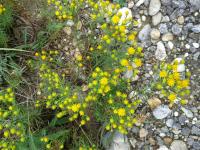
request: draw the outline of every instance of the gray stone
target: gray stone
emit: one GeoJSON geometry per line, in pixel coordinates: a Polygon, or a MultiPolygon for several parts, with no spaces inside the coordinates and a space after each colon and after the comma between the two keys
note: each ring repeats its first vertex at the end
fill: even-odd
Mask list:
{"type": "Polygon", "coordinates": [[[147,26],[146,24],[140,32],[139,31],[138,37],[140,41],[145,41],[149,39],[151,30],[151,27],[148,23],[147,26]]]}
{"type": "Polygon", "coordinates": [[[162,145],[163,146],[161,146],[156,150],[169,150],[166,146],[162,145]]]}
{"type": "Polygon", "coordinates": [[[160,32],[163,34],[168,32],[168,28],[166,24],[160,24],[159,27],[160,32]]]}
{"type": "Polygon", "coordinates": [[[127,136],[120,133],[119,132],[111,133],[108,132],[104,137],[103,142],[103,144],[106,149],[107,150],[130,150],[130,144],[129,144],[127,136]],[[111,143],[112,144],[108,143],[108,142],[111,137],[112,139],[111,143]],[[113,134],[113,138],[112,138],[112,134],[113,134]]]}
{"type": "Polygon", "coordinates": [[[146,1],[144,0],[140,0],[136,3],[136,7],[138,7],[144,3],[146,1]]]}
{"type": "Polygon", "coordinates": [[[161,7],[161,3],[160,0],[151,0],[149,6],[149,15],[153,16],[154,15],[158,13],[161,7]]]}
{"type": "Polygon", "coordinates": [[[155,110],[154,108],[153,114],[156,119],[163,119],[167,117],[171,112],[171,111],[167,105],[162,105],[158,106],[155,110]]]}
{"type": "Polygon", "coordinates": [[[184,1],[182,0],[172,0],[172,6],[175,7],[181,8],[184,9],[186,8],[186,5],[184,1]]]}
{"type": "Polygon", "coordinates": [[[190,4],[197,10],[200,9],[200,1],[198,0],[189,0],[190,4]]]}
{"type": "Polygon", "coordinates": [[[158,12],[156,15],[152,16],[152,23],[154,26],[158,25],[161,21],[162,17],[162,13],[158,12]]]}
{"type": "Polygon", "coordinates": [[[197,61],[200,55],[200,52],[199,51],[195,53],[193,57],[194,60],[197,61]]]}
{"type": "Polygon", "coordinates": [[[183,129],[182,127],[182,132],[181,133],[185,136],[189,136],[190,133],[190,129],[188,127],[184,127],[183,129]]]}
{"type": "Polygon", "coordinates": [[[181,107],[181,109],[185,114],[188,118],[193,118],[193,113],[189,110],[183,107],[181,107]]]}
{"type": "Polygon", "coordinates": [[[179,118],[179,123],[182,125],[184,125],[187,119],[187,117],[183,115],[182,114],[179,118]]]}
{"type": "Polygon", "coordinates": [[[198,135],[199,137],[200,133],[200,128],[199,128],[195,126],[193,126],[191,132],[193,135],[198,135]]]}
{"type": "Polygon", "coordinates": [[[166,50],[164,45],[160,40],[157,44],[157,48],[155,52],[155,55],[156,59],[160,60],[161,61],[162,61],[167,57],[166,50]]]}
{"type": "Polygon", "coordinates": [[[172,0],[161,0],[162,5],[168,6],[172,4],[172,0]]]}
{"type": "Polygon", "coordinates": [[[156,40],[158,40],[160,37],[160,31],[157,29],[152,29],[150,34],[151,38],[151,39],[156,40]]]}
{"type": "Polygon", "coordinates": [[[200,33],[200,24],[196,25],[194,25],[191,30],[196,33],[200,33]]]}
{"type": "Polygon", "coordinates": [[[162,36],[162,40],[165,41],[172,41],[174,38],[173,34],[169,32],[167,33],[166,33],[162,36]]]}
{"type": "Polygon", "coordinates": [[[176,24],[172,26],[172,32],[173,34],[178,35],[181,33],[182,29],[182,27],[180,25],[176,24]]]}
{"type": "Polygon", "coordinates": [[[189,144],[190,146],[194,143],[194,139],[190,137],[187,139],[188,146],[189,144]]]}
{"type": "Polygon", "coordinates": [[[196,150],[200,150],[200,141],[194,141],[192,145],[192,147],[196,150]]]}
{"type": "Polygon", "coordinates": [[[166,121],[166,124],[168,127],[172,127],[174,122],[174,120],[173,119],[169,119],[166,121]]]}
{"type": "Polygon", "coordinates": [[[176,140],[172,142],[171,147],[170,145],[171,150],[188,150],[187,146],[186,146],[185,142],[184,142],[180,140],[176,140]]]}

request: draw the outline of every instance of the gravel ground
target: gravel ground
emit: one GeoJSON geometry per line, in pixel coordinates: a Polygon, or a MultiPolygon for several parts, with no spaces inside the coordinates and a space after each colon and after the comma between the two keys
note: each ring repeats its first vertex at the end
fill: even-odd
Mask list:
{"type": "MultiPolygon", "coordinates": [[[[140,150],[200,150],[200,0],[131,0],[128,2],[128,6],[131,10],[135,19],[139,19],[141,28],[138,35],[138,39],[145,50],[145,57],[146,61],[153,59],[156,59],[157,61],[165,59],[171,61],[175,58],[180,57],[185,57],[186,65],[190,70],[192,74],[191,81],[191,95],[189,105],[183,107],[179,106],[171,108],[164,104],[160,105],[159,99],[153,101],[158,103],[159,106],[155,109],[151,110],[147,110],[148,122],[145,121],[142,125],[134,127],[130,132],[131,136],[128,138],[117,133],[109,150],[127,150],[131,149],[140,150]],[[118,146],[115,144],[118,143],[118,146]]],[[[153,64],[147,64],[147,70],[151,70],[153,64]]]]}

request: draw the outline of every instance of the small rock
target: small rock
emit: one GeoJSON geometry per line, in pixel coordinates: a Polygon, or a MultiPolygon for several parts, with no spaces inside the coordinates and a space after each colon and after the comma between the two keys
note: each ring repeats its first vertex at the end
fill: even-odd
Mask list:
{"type": "Polygon", "coordinates": [[[172,142],[172,138],[168,137],[165,137],[163,140],[166,145],[170,145],[172,142]]]}
{"type": "Polygon", "coordinates": [[[159,27],[160,32],[163,34],[168,32],[168,28],[166,24],[160,24],[159,27]]]}
{"type": "Polygon", "coordinates": [[[161,8],[161,4],[160,0],[151,0],[149,6],[149,15],[153,16],[154,15],[159,12],[160,8],[161,8]]]}
{"type": "Polygon", "coordinates": [[[200,52],[196,52],[193,57],[194,60],[197,61],[200,55],[200,52]]]}
{"type": "Polygon", "coordinates": [[[156,119],[163,119],[167,117],[171,112],[171,111],[167,105],[162,105],[158,106],[155,110],[154,108],[153,114],[156,119]]]}
{"type": "Polygon", "coordinates": [[[186,49],[190,49],[190,45],[188,44],[186,44],[185,47],[186,49]]]}
{"type": "Polygon", "coordinates": [[[176,111],[174,113],[175,118],[176,117],[180,114],[176,111]]]}
{"type": "Polygon", "coordinates": [[[189,110],[183,107],[181,107],[181,109],[185,114],[188,118],[193,118],[193,113],[189,110]]]}
{"type": "Polygon", "coordinates": [[[143,15],[142,17],[142,21],[145,22],[146,20],[146,16],[143,15]]]}
{"type": "Polygon", "coordinates": [[[161,146],[156,150],[169,150],[166,146],[162,145],[163,146],[161,146]]]}
{"type": "Polygon", "coordinates": [[[192,145],[192,146],[195,150],[199,150],[200,148],[200,141],[194,141],[192,145]]]}
{"type": "Polygon", "coordinates": [[[179,121],[181,125],[184,125],[186,123],[187,117],[184,115],[182,115],[179,117],[179,121]]]}
{"type": "Polygon", "coordinates": [[[131,21],[133,17],[132,18],[132,13],[131,9],[130,9],[126,7],[123,7],[119,9],[117,13],[121,13],[122,14],[120,20],[119,21],[119,25],[121,25],[124,21],[124,20],[128,19],[131,20],[126,23],[126,25],[132,24],[131,23],[131,21]]]}
{"type": "Polygon", "coordinates": [[[172,127],[174,122],[174,120],[173,119],[169,119],[166,121],[166,124],[168,127],[172,127]]]}
{"type": "Polygon", "coordinates": [[[199,136],[200,134],[200,128],[199,128],[195,126],[193,126],[191,132],[192,134],[197,135],[199,136]]]}
{"type": "Polygon", "coordinates": [[[154,97],[154,98],[149,99],[147,102],[149,105],[151,109],[155,109],[157,107],[161,105],[161,103],[160,99],[154,97]]]}
{"type": "Polygon", "coordinates": [[[134,4],[133,0],[132,2],[131,0],[128,4],[128,8],[131,9],[129,8],[133,8],[134,4]]]}
{"type": "Polygon", "coordinates": [[[140,138],[143,138],[147,136],[148,135],[148,131],[146,129],[142,128],[141,130],[140,128],[139,134],[140,138]]]}
{"type": "Polygon", "coordinates": [[[140,32],[139,31],[138,37],[140,41],[145,41],[149,39],[150,34],[151,30],[151,27],[148,23],[147,26],[146,24],[140,32]]]}
{"type": "Polygon", "coordinates": [[[165,23],[170,21],[170,20],[169,16],[163,16],[161,22],[165,23]]]}
{"type": "Polygon", "coordinates": [[[162,61],[167,57],[166,50],[164,45],[161,41],[157,43],[157,48],[155,54],[156,59],[160,60],[161,61],[162,61]]]}
{"type": "Polygon", "coordinates": [[[156,40],[158,40],[160,37],[160,31],[157,29],[152,29],[150,34],[151,38],[151,39],[156,40]]]}
{"type": "Polygon", "coordinates": [[[136,7],[138,7],[144,3],[146,1],[144,0],[140,0],[136,3],[136,7]]]}
{"type": "Polygon", "coordinates": [[[168,45],[169,49],[172,50],[174,46],[174,44],[170,41],[169,40],[168,45]]]}
{"type": "Polygon", "coordinates": [[[130,150],[130,147],[127,136],[124,135],[118,132],[115,132],[113,136],[113,139],[112,137],[112,133],[109,133],[109,132],[104,136],[103,143],[104,147],[108,150],[130,150]],[[110,143],[108,142],[110,138],[112,138],[111,145],[109,146],[110,143]]]}
{"type": "Polygon", "coordinates": [[[200,24],[196,25],[194,25],[191,30],[196,33],[200,33],[200,24]]]}
{"type": "Polygon", "coordinates": [[[172,33],[176,35],[179,35],[181,33],[182,29],[180,25],[176,24],[172,26],[172,33]]]}
{"type": "Polygon", "coordinates": [[[187,127],[185,127],[183,128],[181,133],[185,136],[189,136],[190,132],[190,129],[187,127]]]}
{"type": "Polygon", "coordinates": [[[200,8],[200,1],[198,0],[189,0],[189,1],[193,8],[194,6],[195,10],[199,10],[200,8]]]}
{"type": "Polygon", "coordinates": [[[184,24],[184,16],[179,16],[177,20],[177,21],[180,25],[184,24]]]}
{"type": "Polygon", "coordinates": [[[186,146],[185,142],[184,142],[180,140],[176,140],[172,142],[171,147],[170,145],[171,150],[188,150],[187,146],[186,146]]]}
{"type": "Polygon", "coordinates": [[[192,43],[193,47],[197,49],[198,48],[200,47],[199,43],[192,43]]]}
{"type": "Polygon", "coordinates": [[[165,41],[172,41],[174,38],[172,33],[168,32],[169,33],[165,33],[162,37],[162,40],[165,41]]]}
{"type": "Polygon", "coordinates": [[[150,137],[149,139],[149,143],[152,145],[156,145],[156,142],[154,138],[150,137]]]}
{"type": "Polygon", "coordinates": [[[154,26],[158,25],[161,21],[162,17],[162,13],[158,12],[156,15],[152,16],[152,23],[154,26]]]}

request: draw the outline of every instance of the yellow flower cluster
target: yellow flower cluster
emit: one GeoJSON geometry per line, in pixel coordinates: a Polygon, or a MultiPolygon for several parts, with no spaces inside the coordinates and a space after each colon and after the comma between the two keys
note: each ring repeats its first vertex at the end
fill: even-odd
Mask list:
{"type": "Polygon", "coordinates": [[[69,120],[72,121],[76,119],[80,116],[81,116],[82,120],[81,119],[80,125],[84,125],[86,122],[90,120],[90,119],[85,112],[87,107],[87,105],[82,98],[81,99],[76,90],[76,89],[71,88],[70,84],[66,83],[65,79],[65,75],[60,76],[57,72],[50,68],[56,59],[55,54],[58,55],[57,51],[44,51],[43,49],[42,54],[37,53],[35,54],[40,61],[38,64],[39,70],[40,84],[39,82],[38,100],[37,100],[35,105],[36,107],[45,106],[48,108],[55,110],[59,110],[56,115],[57,118],[60,118],[66,115],[70,115],[69,120]],[[45,59],[43,59],[43,56],[45,56],[45,59]]]}
{"type": "Polygon", "coordinates": [[[0,15],[4,13],[2,12],[5,12],[6,9],[5,8],[1,3],[0,5],[0,15]]]}
{"type": "Polygon", "coordinates": [[[62,2],[59,0],[47,0],[48,5],[52,6],[53,8],[54,6],[55,12],[54,11],[56,18],[62,21],[68,20],[72,20],[74,18],[74,14],[76,13],[79,8],[81,8],[82,4],[85,1],[83,0],[73,0],[62,2]]]}
{"type": "Polygon", "coordinates": [[[126,91],[128,84],[126,80],[121,78],[120,73],[121,75],[121,71],[120,69],[116,69],[113,71],[109,72],[103,71],[99,68],[96,68],[94,72],[92,73],[92,77],[90,82],[89,85],[90,92],[88,94],[87,98],[89,97],[94,98],[90,101],[92,102],[93,101],[97,103],[97,104],[100,103],[104,106],[97,106],[102,109],[98,112],[96,109],[96,114],[100,114],[101,116],[100,120],[106,122],[106,129],[109,130],[113,131],[115,129],[124,134],[128,133],[127,132],[127,128],[131,128],[136,121],[136,119],[134,115],[136,107],[141,102],[140,100],[130,101],[127,96],[126,91]]]}
{"type": "Polygon", "coordinates": [[[52,140],[50,139],[46,136],[45,136],[41,138],[40,141],[45,143],[46,145],[46,149],[51,149],[51,150],[55,149],[56,146],[56,149],[61,150],[64,148],[64,147],[65,146],[58,141],[52,140]]]}
{"type": "MultiPolygon", "coordinates": [[[[175,101],[180,101],[181,104],[186,104],[187,102],[187,98],[190,93],[190,87],[189,89],[190,82],[189,77],[190,79],[190,73],[188,70],[186,73],[186,78],[181,77],[181,73],[177,71],[178,65],[181,65],[176,61],[172,64],[162,63],[160,66],[159,78],[160,78],[158,83],[156,84],[156,88],[161,91],[161,94],[167,98],[172,105],[175,101]]],[[[184,60],[180,63],[184,64],[184,60]]]]}
{"type": "Polygon", "coordinates": [[[20,110],[16,104],[15,99],[14,93],[11,88],[7,88],[7,89],[0,91],[0,132],[2,133],[0,143],[0,149],[3,150],[12,150],[16,149],[16,142],[24,142],[25,140],[25,130],[21,121],[22,117],[20,110]]]}

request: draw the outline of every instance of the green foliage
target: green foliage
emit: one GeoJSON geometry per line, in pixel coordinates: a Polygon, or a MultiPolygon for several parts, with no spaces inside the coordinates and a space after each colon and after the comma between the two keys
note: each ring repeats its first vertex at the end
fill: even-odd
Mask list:
{"type": "Polygon", "coordinates": [[[114,0],[112,1],[118,3],[122,6],[125,6],[126,2],[126,0],[114,0]]]}

